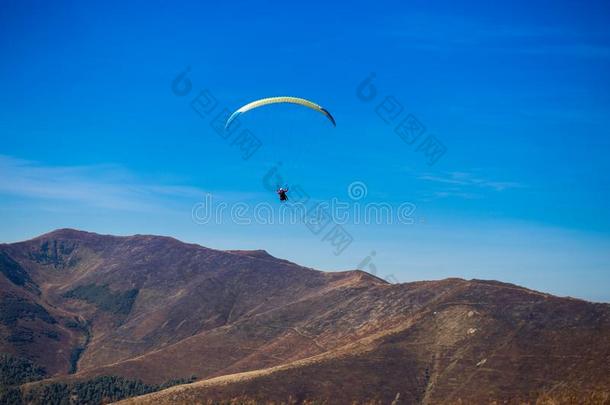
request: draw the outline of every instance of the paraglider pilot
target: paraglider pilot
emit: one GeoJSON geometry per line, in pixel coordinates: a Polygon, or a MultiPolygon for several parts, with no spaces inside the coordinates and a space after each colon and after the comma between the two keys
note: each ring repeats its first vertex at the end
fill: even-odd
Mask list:
{"type": "Polygon", "coordinates": [[[288,191],[288,187],[285,188],[279,187],[277,191],[276,191],[279,196],[280,201],[287,201],[288,199],[287,195],[286,194],[288,191]]]}

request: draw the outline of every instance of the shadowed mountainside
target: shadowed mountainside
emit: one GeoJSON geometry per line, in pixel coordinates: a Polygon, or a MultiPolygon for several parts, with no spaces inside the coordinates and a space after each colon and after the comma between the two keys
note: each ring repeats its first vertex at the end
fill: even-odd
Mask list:
{"type": "Polygon", "coordinates": [[[361,271],[325,273],[272,257],[264,251],[219,251],[158,236],[115,237],[64,229],[24,242],[0,245],[0,352],[24,358],[44,368],[50,380],[22,385],[24,393],[49,383],[86,381],[101,376],[115,376],[155,385],[195,375],[199,381],[127,400],[134,403],[162,403],[241,400],[255,403],[316,401],[324,403],[480,403],[558,398],[610,398],[610,306],[548,295],[501,282],[453,279],[392,285],[361,271]]]}

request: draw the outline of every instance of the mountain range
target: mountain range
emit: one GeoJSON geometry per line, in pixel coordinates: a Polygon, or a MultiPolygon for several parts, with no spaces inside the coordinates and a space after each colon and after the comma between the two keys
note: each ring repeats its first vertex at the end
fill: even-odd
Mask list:
{"type": "Polygon", "coordinates": [[[121,400],[131,404],[199,403],[296,404],[333,404],[610,403],[610,305],[556,296],[497,281],[452,279],[391,284],[363,271],[322,272],[271,256],[266,251],[216,250],[162,236],[140,235],[121,237],[62,228],[24,242],[0,244],[0,396],[5,403],[103,403],[121,400]]]}

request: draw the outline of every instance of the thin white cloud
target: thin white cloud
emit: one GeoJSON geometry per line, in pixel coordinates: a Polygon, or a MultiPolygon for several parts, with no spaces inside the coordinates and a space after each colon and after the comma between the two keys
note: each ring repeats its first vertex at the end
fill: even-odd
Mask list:
{"type": "Polygon", "coordinates": [[[432,190],[425,191],[428,197],[441,198],[455,197],[466,199],[474,199],[483,197],[484,194],[490,192],[502,192],[511,189],[526,187],[519,182],[492,180],[487,178],[473,173],[458,171],[452,172],[430,173],[419,174],[416,178],[428,183],[432,186],[432,190]]]}
{"type": "Polygon", "coordinates": [[[512,188],[519,188],[524,186],[516,182],[502,181],[495,181],[479,177],[471,173],[455,171],[453,172],[448,172],[440,174],[423,174],[418,177],[418,179],[423,180],[454,185],[459,186],[491,189],[497,191],[501,191],[512,188]]]}
{"type": "Polygon", "coordinates": [[[176,199],[187,199],[191,202],[205,194],[204,190],[190,186],[167,184],[152,184],[139,180],[132,174],[118,165],[64,166],[51,166],[7,156],[0,155],[0,194],[43,200],[53,200],[78,203],[89,206],[109,209],[135,211],[156,211],[166,206],[167,202],[176,199]]]}
{"type": "Polygon", "coordinates": [[[436,14],[432,17],[425,13],[412,13],[403,17],[399,28],[393,24],[383,33],[387,36],[404,39],[409,47],[422,49],[457,52],[472,49],[499,52],[519,53],[528,54],[561,55],[569,57],[592,58],[610,58],[610,43],[607,34],[593,31],[589,32],[575,32],[551,26],[499,26],[495,24],[461,18],[457,19],[453,16],[444,16],[436,14]]]}

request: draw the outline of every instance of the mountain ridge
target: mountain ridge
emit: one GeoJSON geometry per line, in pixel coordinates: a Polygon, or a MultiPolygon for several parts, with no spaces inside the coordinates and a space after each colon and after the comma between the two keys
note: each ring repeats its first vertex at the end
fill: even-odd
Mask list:
{"type": "Polygon", "coordinates": [[[1,351],[36,362],[47,369],[47,379],[22,385],[23,393],[34,393],[46,386],[87,381],[104,376],[116,376],[158,386],[170,380],[187,380],[194,374],[199,381],[130,400],[134,403],[169,402],[177,395],[185,404],[203,396],[217,402],[241,397],[244,401],[287,401],[290,396],[299,401],[331,401],[333,397],[343,403],[375,401],[383,403],[441,403],[456,400],[478,403],[485,400],[533,400],[562,386],[561,395],[607,392],[610,381],[610,305],[556,296],[493,280],[466,280],[458,278],[392,284],[363,271],[322,272],[274,257],[265,251],[217,250],[167,237],[152,235],[112,236],[64,228],[21,242],[0,245],[0,288],[0,303],[10,316],[0,323],[1,351]],[[340,388],[358,379],[378,388],[340,388]],[[484,379],[489,387],[480,390],[471,386],[484,379]],[[389,373],[406,377],[396,380],[381,377],[389,373]],[[520,378],[518,370],[527,370],[528,379],[520,378]]]}

